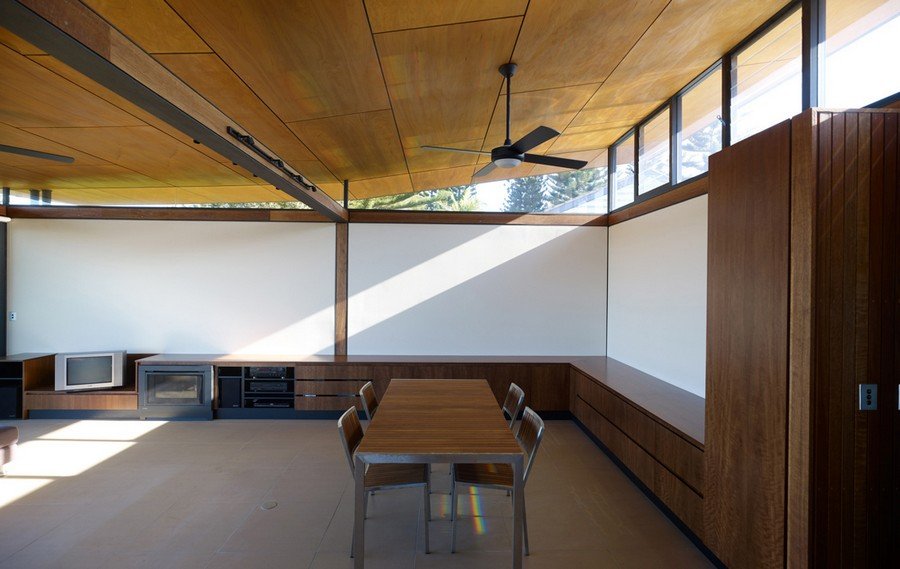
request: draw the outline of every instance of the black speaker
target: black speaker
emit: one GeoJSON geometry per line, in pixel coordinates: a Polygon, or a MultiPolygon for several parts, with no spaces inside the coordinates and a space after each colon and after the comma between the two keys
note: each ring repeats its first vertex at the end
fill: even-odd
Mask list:
{"type": "Polygon", "coordinates": [[[21,399],[22,381],[13,379],[0,379],[0,419],[22,419],[22,401],[21,399]]]}
{"type": "Polygon", "coordinates": [[[219,408],[241,408],[242,396],[242,378],[238,377],[219,377],[219,408]]]}

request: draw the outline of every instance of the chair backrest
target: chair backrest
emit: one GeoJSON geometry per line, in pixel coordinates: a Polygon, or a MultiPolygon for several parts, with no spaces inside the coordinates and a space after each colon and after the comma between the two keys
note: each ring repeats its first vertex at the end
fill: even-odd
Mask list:
{"type": "Polygon", "coordinates": [[[378,407],[378,402],[376,397],[373,383],[369,381],[360,389],[359,393],[363,406],[364,411],[368,420],[371,421],[378,407]]]}
{"type": "Polygon", "coordinates": [[[363,439],[363,432],[362,427],[358,418],[356,407],[351,407],[338,419],[338,427],[342,442],[352,473],[355,469],[354,465],[353,454],[363,439]]]}
{"type": "Polygon", "coordinates": [[[545,428],[544,421],[529,407],[525,407],[522,420],[516,435],[517,439],[527,454],[523,483],[527,481],[529,475],[535,458],[542,439],[545,428]]]}
{"type": "Polygon", "coordinates": [[[502,407],[503,412],[510,417],[510,427],[511,429],[524,404],[525,395],[524,390],[514,383],[511,383],[502,407]]]}

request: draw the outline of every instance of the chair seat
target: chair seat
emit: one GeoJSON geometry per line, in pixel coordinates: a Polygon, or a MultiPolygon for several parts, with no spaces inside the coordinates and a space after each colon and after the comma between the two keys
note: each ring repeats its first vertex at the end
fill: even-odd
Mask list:
{"type": "Polygon", "coordinates": [[[511,465],[503,463],[495,464],[455,464],[455,481],[463,483],[481,485],[513,486],[513,471],[511,465]]]}
{"type": "Polygon", "coordinates": [[[428,465],[424,464],[371,464],[366,471],[364,484],[366,488],[407,485],[426,484],[428,479],[428,465]]]}
{"type": "Polygon", "coordinates": [[[0,426],[0,447],[5,447],[10,446],[17,443],[18,439],[18,431],[17,427],[13,426],[0,426]]]}

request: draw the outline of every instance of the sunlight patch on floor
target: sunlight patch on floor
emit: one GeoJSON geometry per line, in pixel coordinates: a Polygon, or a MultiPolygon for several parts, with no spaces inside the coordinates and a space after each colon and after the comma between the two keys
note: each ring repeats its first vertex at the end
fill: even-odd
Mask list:
{"type": "Polygon", "coordinates": [[[50,478],[16,478],[9,472],[12,470],[8,465],[6,477],[0,477],[0,509],[45,486],[54,480],[50,478]]]}
{"type": "Polygon", "coordinates": [[[139,438],[167,423],[167,421],[121,421],[99,420],[82,420],[38,437],[43,440],[71,440],[94,441],[134,441],[139,438]]]}
{"type": "Polygon", "coordinates": [[[18,445],[14,460],[6,466],[6,476],[0,479],[0,508],[10,504],[60,478],[77,476],[104,462],[135,445],[137,439],[163,425],[167,421],[105,421],[83,420],[71,424],[18,445]]]}

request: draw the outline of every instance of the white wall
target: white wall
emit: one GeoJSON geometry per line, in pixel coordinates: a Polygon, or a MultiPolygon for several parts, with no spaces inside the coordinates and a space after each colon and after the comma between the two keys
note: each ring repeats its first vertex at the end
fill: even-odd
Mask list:
{"type": "Polygon", "coordinates": [[[625,363],[700,396],[705,396],[707,236],[707,196],[703,196],[612,226],[609,231],[609,298],[608,355],[625,363]]]}
{"type": "Polygon", "coordinates": [[[134,352],[296,354],[332,353],[335,230],[332,224],[14,219],[9,226],[9,310],[17,312],[17,320],[9,323],[9,352],[127,349],[134,352]]]}
{"type": "Polygon", "coordinates": [[[518,355],[603,355],[605,350],[606,254],[607,228],[595,227],[354,224],[350,226],[349,265],[348,349],[351,354],[518,355]]]}

